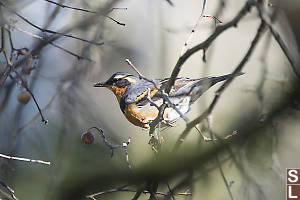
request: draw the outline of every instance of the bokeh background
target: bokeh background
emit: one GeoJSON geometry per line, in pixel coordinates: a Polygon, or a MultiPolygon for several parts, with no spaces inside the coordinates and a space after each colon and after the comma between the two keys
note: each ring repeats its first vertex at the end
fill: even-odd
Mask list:
{"type": "MultiPolygon", "coordinates": [[[[3,27],[10,28],[15,49],[25,48],[40,56],[32,61],[35,68],[30,74],[24,77],[49,123],[45,126],[32,99],[26,104],[19,103],[17,95],[25,90],[21,83],[8,77],[0,88],[0,153],[8,155],[50,161],[50,166],[0,158],[0,179],[15,190],[15,195],[20,199],[86,199],[85,195],[120,187],[126,185],[133,191],[149,181],[159,181],[158,191],[169,192],[167,185],[172,188],[182,182],[177,192],[191,192],[193,196],[176,196],[176,199],[231,199],[222,178],[223,172],[235,199],[285,199],[285,167],[300,167],[299,154],[300,149],[299,142],[299,81],[279,46],[267,29],[243,70],[246,74],[235,79],[222,95],[216,107],[210,116],[200,124],[205,134],[209,136],[208,128],[219,137],[223,137],[237,130],[239,134],[229,141],[204,142],[196,130],[192,130],[176,154],[171,150],[185,126],[184,120],[179,121],[176,126],[162,133],[164,139],[161,157],[155,156],[148,142],[150,138],[147,131],[132,125],[125,119],[113,94],[105,88],[93,88],[94,82],[107,80],[113,73],[119,71],[135,73],[125,62],[126,57],[148,78],[162,78],[169,77],[180,55],[183,45],[187,40],[201,13],[203,1],[173,1],[173,6],[164,0],[146,1],[133,0],[113,1],[55,1],[62,4],[96,11],[101,14],[89,13],[63,8],[43,0],[27,1],[0,1],[8,7],[1,7],[1,23],[3,27]],[[54,43],[91,60],[80,59],[33,37],[32,34],[51,39],[51,33],[44,33],[25,22],[13,13],[10,8],[35,24],[46,29],[63,32],[71,27],[69,34],[95,42],[104,42],[104,45],[96,45],[65,37],[59,37],[54,43]],[[103,142],[99,134],[95,132],[95,141],[92,145],[82,144],[81,134],[94,125],[101,128],[109,141],[114,144],[120,144],[131,137],[131,142],[128,147],[129,161],[133,169],[128,169],[122,149],[116,149],[111,159],[109,149],[103,142]],[[105,16],[111,17],[127,25],[119,25],[105,16]],[[111,8],[127,8],[111,10],[111,8]]],[[[240,62],[249,47],[260,23],[257,11],[253,9],[239,22],[237,27],[227,30],[216,39],[206,52],[207,61],[203,63],[203,52],[199,51],[183,65],[180,76],[195,78],[220,75],[231,73],[240,62]]],[[[299,53],[300,33],[298,25],[300,2],[291,0],[274,2],[266,8],[270,13],[277,9],[277,16],[274,26],[288,47],[299,70],[299,53]]],[[[224,23],[230,21],[247,1],[231,0],[211,0],[206,2],[204,14],[216,16],[224,23]]],[[[215,21],[210,18],[201,18],[187,47],[188,49],[205,40],[215,29],[215,21]]],[[[209,105],[220,84],[213,87],[196,102],[187,117],[193,119],[200,115],[209,105]]],[[[135,192],[118,192],[96,196],[95,199],[132,199],[135,192]]],[[[1,76],[7,67],[4,55],[0,55],[0,66],[1,76]]],[[[8,32],[5,30],[5,47],[10,51],[8,32]]],[[[8,198],[6,189],[1,188],[2,198],[8,198]]],[[[18,60],[13,56],[12,63],[26,57],[20,55],[18,60]]],[[[142,194],[141,199],[149,199],[149,194],[142,194]]],[[[26,63],[19,66],[19,70],[26,67],[26,63]]]]}

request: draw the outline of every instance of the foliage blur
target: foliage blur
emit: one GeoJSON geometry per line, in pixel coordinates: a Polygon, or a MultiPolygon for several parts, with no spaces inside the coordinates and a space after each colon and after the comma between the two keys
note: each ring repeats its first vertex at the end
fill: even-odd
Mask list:
{"type": "MultiPolygon", "coordinates": [[[[58,0],[60,4],[96,11],[101,14],[96,14],[64,8],[43,0],[0,1],[35,24],[45,29],[63,32],[94,42],[104,42],[104,45],[95,45],[79,40],[39,31],[5,7],[1,7],[1,26],[10,29],[15,50],[25,48],[35,56],[31,61],[34,69],[24,76],[41,109],[44,116],[48,121],[47,125],[41,122],[41,117],[32,98],[26,103],[22,103],[21,96],[26,90],[21,82],[8,77],[0,87],[0,154],[50,161],[50,166],[0,158],[0,180],[13,188],[18,199],[86,199],[86,195],[128,185],[132,190],[136,190],[148,182],[159,181],[158,191],[169,193],[168,185],[172,188],[178,186],[177,192],[192,192],[192,196],[175,196],[176,199],[231,199],[222,178],[223,172],[233,196],[237,199],[285,199],[285,167],[300,167],[300,162],[297,158],[300,150],[299,129],[300,107],[299,82],[282,50],[267,29],[244,68],[245,75],[237,78],[226,90],[209,118],[200,124],[205,134],[210,135],[208,128],[219,137],[224,137],[234,131],[239,133],[228,141],[204,142],[196,130],[192,130],[183,144],[175,154],[172,150],[177,139],[185,127],[184,120],[179,121],[176,126],[162,133],[164,140],[161,154],[156,157],[148,143],[149,139],[148,132],[132,125],[125,119],[113,94],[104,88],[93,88],[93,82],[107,80],[112,73],[120,71],[135,73],[126,63],[124,59],[129,58],[147,78],[160,78],[169,77],[180,55],[181,50],[198,18],[202,8],[202,1],[173,1],[174,7],[164,0],[146,1],[76,1],[58,0]],[[104,143],[100,134],[93,132],[95,139],[93,144],[83,144],[80,135],[93,126],[100,128],[111,143],[120,144],[131,137],[131,141],[128,147],[129,159],[132,169],[128,168],[122,148],[114,150],[114,157],[110,157],[111,151],[104,143]],[[53,43],[91,60],[79,59],[48,43],[56,37],[53,43]],[[32,34],[46,38],[48,42],[32,37],[32,34]],[[107,16],[127,25],[123,26],[116,23],[107,16]]],[[[252,9],[239,23],[236,28],[231,28],[220,35],[206,51],[206,62],[203,62],[203,52],[199,51],[184,64],[180,75],[194,78],[221,75],[232,72],[240,62],[250,45],[260,21],[256,10],[252,9]]],[[[272,2],[279,11],[274,25],[291,51],[297,67],[300,72],[299,52],[300,36],[298,23],[300,2],[296,1],[282,1],[272,2]]],[[[233,18],[245,2],[232,0],[212,0],[205,3],[205,14],[217,16],[224,24],[233,18]]],[[[215,21],[210,18],[202,18],[195,30],[194,36],[188,44],[188,49],[205,40],[215,30],[215,21]]],[[[216,85],[200,98],[187,116],[192,120],[200,115],[209,105],[219,85],[216,85]]],[[[116,192],[94,197],[98,199],[132,199],[135,192],[116,192]]],[[[20,71],[28,66],[28,58],[20,53],[18,58],[14,55],[12,62],[25,61],[17,67],[20,71]]],[[[2,77],[7,67],[4,55],[0,54],[0,72],[2,77]]],[[[11,51],[8,33],[5,29],[4,45],[7,51],[11,51]]],[[[8,192],[2,187],[0,191],[4,198],[11,198],[3,194],[8,192]]],[[[149,199],[149,194],[142,194],[141,199],[149,199]]],[[[161,200],[168,197],[158,196],[161,200]]]]}

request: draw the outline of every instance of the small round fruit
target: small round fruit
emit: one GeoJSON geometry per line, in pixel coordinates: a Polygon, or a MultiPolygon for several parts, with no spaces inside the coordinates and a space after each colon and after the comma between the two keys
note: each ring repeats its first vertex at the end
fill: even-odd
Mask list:
{"type": "Polygon", "coordinates": [[[95,137],[93,133],[88,131],[89,132],[85,132],[81,135],[81,139],[84,144],[92,144],[94,141],[95,137]]]}
{"type": "Polygon", "coordinates": [[[17,97],[18,101],[23,104],[27,104],[29,101],[31,97],[29,93],[27,92],[20,92],[17,97]]]}

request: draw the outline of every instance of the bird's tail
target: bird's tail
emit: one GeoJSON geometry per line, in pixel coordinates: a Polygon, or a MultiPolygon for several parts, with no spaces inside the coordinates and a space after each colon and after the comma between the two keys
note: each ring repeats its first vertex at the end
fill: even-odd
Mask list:
{"type": "MultiPolygon", "coordinates": [[[[232,74],[228,74],[226,75],[215,77],[211,77],[210,80],[212,85],[213,85],[221,81],[227,80],[229,78],[234,76],[234,75],[232,74]]],[[[236,74],[235,76],[238,76],[245,74],[246,73],[240,72],[236,74]]]]}

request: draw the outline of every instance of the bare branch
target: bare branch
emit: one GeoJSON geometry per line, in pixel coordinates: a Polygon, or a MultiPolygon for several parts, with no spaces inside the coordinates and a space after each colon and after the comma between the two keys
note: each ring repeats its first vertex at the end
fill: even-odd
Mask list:
{"type": "Polygon", "coordinates": [[[0,5],[8,9],[8,10],[16,15],[20,18],[25,22],[32,26],[33,27],[41,31],[42,32],[50,33],[56,35],[72,38],[78,40],[92,44],[100,46],[104,44],[103,42],[99,42],[101,43],[91,41],[81,38],[68,34],[63,33],[61,32],[57,32],[52,30],[46,29],[41,28],[40,26],[36,25],[26,18],[21,15],[13,9],[9,7],[0,0],[0,5]]]}
{"type": "Polygon", "coordinates": [[[22,84],[22,85],[30,95],[32,97],[37,108],[41,117],[43,123],[46,125],[48,124],[48,120],[45,119],[43,115],[42,111],[35,97],[32,92],[27,85],[25,81],[19,73],[14,67],[12,67],[12,71],[16,74],[19,80],[21,80],[22,84]]]}
{"type": "MultiPolygon", "coordinates": [[[[99,14],[113,21],[122,26],[125,26],[125,23],[120,22],[109,16],[101,14],[100,12],[90,10],[86,9],[80,8],[69,6],[62,4],[49,0],[43,0],[48,2],[54,4],[60,7],[69,9],[74,10],[90,13],[97,14],[99,14]]],[[[112,8],[112,10],[110,11],[117,9],[122,9],[127,10],[127,8],[112,8]]]]}
{"type": "Polygon", "coordinates": [[[127,142],[122,142],[122,144],[120,145],[114,145],[109,142],[106,138],[104,134],[103,130],[97,127],[92,127],[87,130],[88,131],[92,129],[94,129],[98,131],[103,139],[103,141],[107,147],[108,146],[111,150],[111,158],[114,154],[113,150],[117,148],[122,148],[124,152],[127,164],[130,169],[131,167],[131,166],[129,162],[129,158],[128,154],[127,147],[131,141],[131,138],[129,137],[127,142]]]}
{"type": "Polygon", "coordinates": [[[215,24],[216,26],[217,22],[222,23],[218,18],[210,15],[203,15],[205,9],[206,1],[207,0],[204,0],[202,6],[202,8],[201,13],[192,29],[189,35],[187,40],[185,42],[181,50],[181,52],[180,56],[181,56],[187,51],[187,47],[189,43],[192,39],[194,35],[196,27],[197,27],[200,21],[203,17],[211,18],[215,20],[215,24]]]}
{"type": "Polygon", "coordinates": [[[132,63],[129,59],[125,59],[125,60],[130,67],[132,67],[133,70],[136,71],[139,76],[140,77],[144,77],[132,63]]]}
{"type": "Polygon", "coordinates": [[[0,179],[0,185],[1,185],[8,190],[9,194],[5,193],[4,191],[0,190],[2,194],[3,193],[7,198],[14,200],[17,200],[17,196],[16,198],[14,190],[2,181],[0,179]],[[9,195],[10,193],[10,197],[9,195]]]}
{"type": "MultiPolygon", "coordinates": [[[[212,34],[203,42],[186,51],[178,60],[174,68],[173,69],[170,79],[169,79],[164,93],[169,94],[181,69],[182,66],[188,58],[198,51],[200,50],[207,49],[216,38],[222,33],[226,30],[232,27],[236,27],[237,25],[244,16],[250,11],[251,7],[255,5],[255,2],[248,0],[243,7],[232,20],[227,23],[223,25],[218,26],[215,30],[213,34],[212,34]]],[[[153,134],[154,131],[157,124],[161,121],[164,111],[167,106],[164,102],[160,107],[159,112],[157,117],[150,125],[150,130],[149,135],[153,134]]],[[[200,121],[205,118],[211,112],[207,112],[210,110],[208,110],[199,117],[201,119],[200,121]]],[[[193,123],[194,120],[186,125],[190,128],[189,124],[193,124],[192,128],[193,127],[199,123],[193,123]]],[[[185,139],[183,138],[179,138],[178,141],[182,139],[185,139]]],[[[230,79],[225,82],[232,80],[230,79]]],[[[190,129],[188,128],[187,133],[190,129]]]]}
{"type": "Polygon", "coordinates": [[[291,53],[290,53],[288,48],[284,42],[280,35],[275,29],[272,24],[267,21],[270,21],[265,19],[263,14],[264,10],[263,6],[260,6],[258,3],[257,6],[256,6],[259,13],[260,18],[265,21],[266,24],[272,35],[280,47],[284,54],[288,60],[296,76],[300,79],[300,75],[298,71],[297,72],[297,67],[294,60],[293,59],[291,53]]]}
{"type": "Polygon", "coordinates": [[[173,70],[170,78],[168,82],[167,86],[165,90],[166,93],[169,94],[174,83],[180,71],[182,66],[188,58],[198,51],[200,50],[207,49],[214,40],[222,33],[226,30],[232,27],[236,27],[239,21],[249,12],[250,8],[254,5],[253,2],[248,0],[244,6],[232,20],[227,23],[223,25],[218,26],[215,30],[213,34],[208,37],[205,41],[186,51],[178,60],[173,70]]]}
{"type": "Polygon", "coordinates": [[[38,160],[31,159],[18,157],[10,156],[2,154],[0,154],[0,157],[11,160],[15,160],[27,162],[38,163],[40,164],[51,165],[51,162],[46,161],[38,160]]]}
{"type": "Polygon", "coordinates": [[[231,200],[234,200],[234,198],[230,188],[230,186],[226,178],[222,168],[221,165],[220,161],[218,157],[218,155],[216,155],[216,159],[219,170],[225,185],[228,193],[230,197],[231,200]]]}
{"type": "Polygon", "coordinates": [[[170,0],[165,0],[170,4],[168,5],[174,6],[174,3],[170,0]]]}
{"type": "MultiPolygon", "coordinates": [[[[59,89],[59,91],[54,95],[52,97],[46,105],[42,110],[43,111],[47,110],[52,104],[56,98],[57,97],[63,92],[63,89],[59,89]]],[[[31,124],[39,117],[39,113],[37,114],[30,120],[25,124],[23,126],[16,130],[16,133],[19,133],[25,129],[31,124]]]]}
{"type": "Polygon", "coordinates": [[[204,134],[201,130],[199,126],[199,124],[197,124],[196,126],[195,124],[195,129],[199,132],[204,141],[207,142],[216,140],[217,139],[210,138],[204,135],[204,134]]]}
{"type": "Polygon", "coordinates": [[[22,29],[18,27],[14,26],[15,29],[23,33],[31,36],[38,39],[55,47],[75,57],[80,60],[82,59],[87,60],[93,62],[95,62],[92,59],[82,56],[72,52],[69,50],[65,49],[65,48],[55,44],[52,42],[43,37],[32,33],[28,31],[22,29]]]}
{"type": "Polygon", "coordinates": [[[253,52],[253,51],[261,37],[265,29],[266,25],[264,21],[261,21],[261,23],[253,40],[252,41],[250,46],[248,50],[243,58],[239,64],[235,69],[232,74],[233,74],[233,76],[226,80],[220,87],[215,94],[215,96],[209,107],[198,117],[189,123],[187,125],[185,129],[178,139],[174,147],[174,150],[177,150],[180,145],[184,140],[188,134],[191,129],[197,124],[198,124],[209,115],[213,110],[220,97],[223,92],[229,85],[233,80],[237,74],[241,72],[242,68],[244,67],[246,63],[249,59],[253,52]]]}
{"type": "MultiPolygon", "coordinates": [[[[97,196],[110,193],[119,192],[138,192],[137,190],[126,188],[127,186],[126,184],[125,186],[117,188],[115,188],[99,192],[89,195],[86,196],[86,198],[92,199],[94,200],[95,198],[95,196],[97,196]]],[[[182,193],[178,192],[180,193],[174,193],[173,195],[183,196],[187,196],[191,195],[191,193],[185,192],[180,192],[182,193]]],[[[157,191],[159,192],[155,192],[155,194],[164,196],[168,196],[169,194],[167,193],[161,192],[157,191]]],[[[148,190],[144,190],[140,193],[148,194],[151,192],[148,190]]]]}

